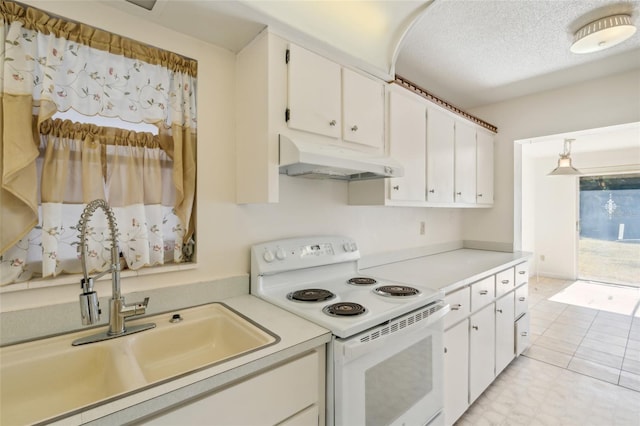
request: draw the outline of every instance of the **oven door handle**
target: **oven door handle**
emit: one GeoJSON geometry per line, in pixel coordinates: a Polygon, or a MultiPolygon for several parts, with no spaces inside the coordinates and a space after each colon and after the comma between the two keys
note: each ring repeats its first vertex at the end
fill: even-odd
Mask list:
{"type": "Polygon", "coordinates": [[[375,327],[374,329],[365,334],[360,335],[343,342],[343,352],[344,362],[349,361],[376,350],[382,346],[390,345],[391,341],[401,339],[414,334],[424,333],[424,330],[432,326],[439,321],[442,332],[445,324],[442,321],[444,317],[450,310],[449,305],[443,305],[440,309],[428,316],[428,317],[403,328],[385,334],[381,332],[376,334],[378,337],[372,340],[371,338],[376,332],[381,330],[402,319],[392,320],[389,325],[375,327]],[[369,335],[369,339],[365,338],[369,335]]]}

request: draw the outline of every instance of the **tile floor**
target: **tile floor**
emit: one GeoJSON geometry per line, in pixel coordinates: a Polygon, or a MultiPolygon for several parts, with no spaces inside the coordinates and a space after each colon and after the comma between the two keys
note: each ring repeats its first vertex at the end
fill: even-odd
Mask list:
{"type": "Polygon", "coordinates": [[[591,425],[598,426],[617,425],[640,426],[640,307],[635,316],[623,315],[551,301],[547,299],[573,282],[533,276],[529,282],[529,306],[531,317],[531,347],[507,367],[457,422],[455,426],[504,425],[591,425]]]}

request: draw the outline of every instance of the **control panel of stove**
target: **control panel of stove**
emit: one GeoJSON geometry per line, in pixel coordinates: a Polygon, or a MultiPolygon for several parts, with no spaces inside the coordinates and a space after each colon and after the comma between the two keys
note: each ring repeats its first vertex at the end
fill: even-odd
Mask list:
{"type": "Polygon", "coordinates": [[[272,241],[252,246],[252,262],[258,269],[260,274],[266,274],[311,267],[343,262],[358,260],[360,256],[359,249],[355,241],[347,237],[339,236],[320,236],[316,237],[295,238],[272,241]]]}

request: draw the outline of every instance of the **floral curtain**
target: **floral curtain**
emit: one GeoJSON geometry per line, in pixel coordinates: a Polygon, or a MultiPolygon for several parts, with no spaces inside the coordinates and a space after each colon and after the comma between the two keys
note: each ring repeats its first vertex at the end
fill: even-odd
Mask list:
{"type": "MultiPolygon", "coordinates": [[[[58,111],[73,109],[85,115],[99,115],[139,123],[151,123],[159,128],[158,144],[172,160],[171,176],[175,192],[173,208],[184,232],[185,241],[193,235],[193,207],[195,196],[196,98],[196,61],[81,24],[50,17],[40,10],[25,7],[13,2],[0,0],[0,62],[0,127],[1,177],[0,200],[0,256],[4,254],[30,232],[39,222],[39,204],[37,159],[39,155],[41,125],[58,111]]],[[[83,192],[81,203],[87,203],[97,195],[90,190],[83,192]]],[[[126,197],[122,200],[107,200],[111,203],[123,204],[132,200],[126,197]]],[[[121,147],[113,155],[118,158],[120,150],[130,149],[121,147]]]]}

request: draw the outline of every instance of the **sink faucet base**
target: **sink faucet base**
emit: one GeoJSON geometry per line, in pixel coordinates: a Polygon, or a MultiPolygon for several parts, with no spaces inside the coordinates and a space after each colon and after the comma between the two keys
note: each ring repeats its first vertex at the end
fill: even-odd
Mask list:
{"type": "Polygon", "coordinates": [[[109,332],[104,332],[84,337],[76,340],[72,342],[72,346],[76,346],[108,340],[119,337],[136,333],[150,329],[154,328],[157,325],[153,323],[146,324],[132,326],[128,326],[121,334],[109,334],[109,332]]]}

